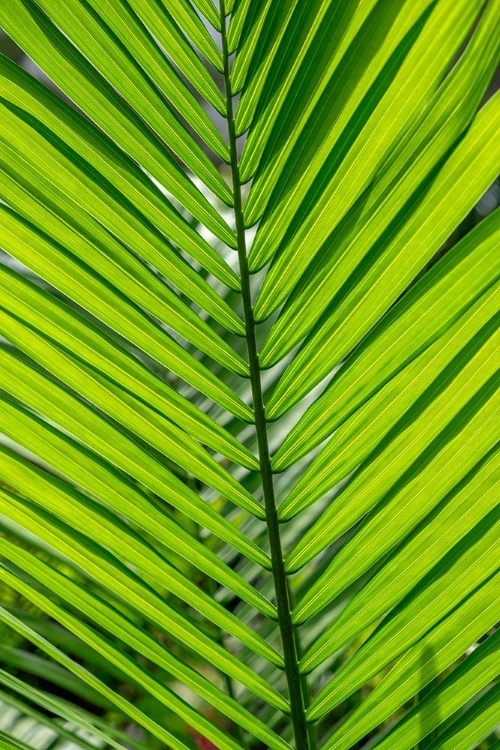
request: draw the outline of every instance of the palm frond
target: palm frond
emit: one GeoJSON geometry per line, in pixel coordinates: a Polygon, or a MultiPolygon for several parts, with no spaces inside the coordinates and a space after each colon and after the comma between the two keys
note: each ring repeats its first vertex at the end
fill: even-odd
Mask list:
{"type": "Polygon", "coordinates": [[[499,174],[500,94],[486,95],[500,59],[500,2],[479,0],[282,0],[12,0],[0,3],[1,26],[54,84],[56,92],[7,57],[0,57],[2,261],[0,265],[0,625],[6,636],[0,651],[0,746],[7,749],[89,747],[345,750],[360,748],[468,750],[494,735],[499,716],[499,361],[500,207],[465,232],[462,225],[499,174]]]}

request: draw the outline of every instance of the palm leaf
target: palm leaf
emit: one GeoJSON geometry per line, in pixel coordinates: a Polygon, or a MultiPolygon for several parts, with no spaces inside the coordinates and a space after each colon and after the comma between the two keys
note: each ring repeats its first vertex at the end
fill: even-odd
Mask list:
{"type": "MultiPolygon", "coordinates": [[[[44,750],[48,747],[63,748],[66,741],[84,750],[89,750],[97,745],[88,743],[81,726],[69,722],[65,723],[49,718],[41,712],[15,697],[0,690],[0,711],[2,715],[2,724],[0,730],[0,743],[4,747],[14,746],[19,748],[34,747],[44,750]]],[[[92,727],[94,733],[86,736],[95,743],[100,732],[92,727]]],[[[117,742],[115,747],[119,747],[117,742]]]]}
{"type": "Polygon", "coordinates": [[[498,584],[500,208],[464,233],[462,224],[499,174],[500,95],[484,99],[500,57],[499,0],[371,0],[355,1],[193,0],[13,0],[0,5],[1,26],[58,88],[57,94],[9,59],[0,57],[2,247],[5,253],[0,269],[0,434],[0,623],[7,640],[0,650],[0,703],[13,719],[0,735],[0,745],[8,750],[42,746],[14,726],[22,716],[57,748],[63,740],[82,746],[193,747],[349,750],[355,747],[473,749],[494,732],[498,717],[498,584]]]}

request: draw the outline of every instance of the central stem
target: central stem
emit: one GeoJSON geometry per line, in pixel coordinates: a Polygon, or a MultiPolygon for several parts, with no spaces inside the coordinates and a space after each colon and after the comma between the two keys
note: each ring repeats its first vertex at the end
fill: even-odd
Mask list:
{"type": "Polygon", "coordinates": [[[298,664],[299,658],[291,616],[291,606],[283,557],[272,473],[258,353],[248,265],[240,179],[229,65],[226,20],[224,0],[220,4],[222,47],[226,101],[226,112],[228,128],[238,253],[251,385],[266,519],[269,539],[279,627],[281,636],[295,742],[297,750],[311,750],[306,721],[303,691],[298,664]]]}

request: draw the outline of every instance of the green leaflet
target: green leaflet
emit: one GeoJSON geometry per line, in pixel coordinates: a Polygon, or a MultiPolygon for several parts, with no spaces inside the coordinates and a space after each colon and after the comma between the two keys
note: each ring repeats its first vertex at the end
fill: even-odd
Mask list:
{"type": "Polygon", "coordinates": [[[451,550],[447,557],[429,575],[380,625],[375,632],[356,653],[338,674],[318,694],[307,711],[311,720],[318,718],[333,708],[415,643],[424,635],[461,601],[498,570],[499,534],[499,511],[497,507],[471,532],[463,544],[451,550]]]}
{"type": "Polygon", "coordinates": [[[275,252],[287,229],[287,221],[293,217],[295,228],[300,224],[267,274],[255,304],[256,321],[263,321],[284,301],[314,256],[356,199],[369,184],[405,132],[417,119],[453,58],[481,6],[480,2],[449,3],[445,0],[437,5],[385,94],[378,104],[365,127],[333,176],[321,189],[321,196],[317,196],[318,187],[314,185],[314,177],[324,164],[326,146],[316,151],[313,159],[302,179],[297,182],[292,193],[288,191],[285,197],[286,206],[278,204],[267,220],[261,223],[251,252],[258,257],[259,247],[265,245],[267,253],[275,252]],[[305,213],[299,210],[303,197],[309,189],[315,190],[316,200],[313,209],[305,213]]]}
{"type": "MultiPolygon", "coordinates": [[[[470,418],[467,408],[450,428],[451,435],[458,423],[462,429],[439,453],[432,443],[426,455],[391,488],[382,502],[366,520],[360,529],[332,562],[297,606],[294,617],[296,622],[301,622],[320,610],[351,582],[355,581],[387,552],[400,542],[453,487],[496,443],[500,436],[495,424],[498,419],[499,400],[494,398],[491,403],[479,410],[476,418],[470,418]],[[459,457],[464,465],[454,474],[453,456],[459,457]],[[484,422],[485,434],[480,435],[482,418],[484,422]],[[428,459],[429,463],[428,471],[423,471],[428,459]]],[[[337,529],[345,521],[341,516],[337,529]]],[[[492,390],[498,383],[488,385],[492,390]]],[[[336,531],[334,538],[338,538],[336,531]]]]}
{"type": "Polygon", "coordinates": [[[193,4],[200,10],[209,22],[213,25],[215,29],[220,31],[220,15],[217,11],[215,4],[209,0],[193,0],[193,4]]]}
{"type": "MultiPolygon", "coordinates": [[[[2,607],[0,607],[0,620],[25,637],[35,645],[80,678],[86,683],[108,698],[110,702],[118,707],[121,711],[147,730],[174,750],[189,750],[188,746],[162,727],[127,700],[111,689],[77,662],[71,659],[2,607]]],[[[20,581],[0,565],[0,575],[4,580],[7,576],[10,581],[20,581]]]]}
{"type": "Polygon", "coordinates": [[[334,377],[329,386],[308,410],[289,434],[273,458],[273,469],[281,471],[306,453],[336,429],[368,399],[386,386],[399,372],[445,332],[448,326],[469,308],[484,290],[492,286],[500,270],[500,261],[497,250],[497,244],[500,237],[500,211],[497,210],[462,240],[416,283],[412,289],[386,314],[334,377]]]}
{"type": "Polygon", "coordinates": [[[48,679],[56,688],[60,688],[76,697],[89,703],[93,706],[102,709],[109,710],[114,705],[109,700],[63,667],[48,660],[38,655],[28,651],[0,646],[0,652],[3,664],[11,669],[18,669],[31,677],[48,679]]]}
{"type": "Polygon", "coordinates": [[[271,90],[277,84],[277,77],[272,75],[277,56],[282,50],[282,43],[287,31],[289,39],[290,46],[297,27],[293,25],[293,15],[299,0],[291,0],[278,4],[267,0],[253,32],[247,43],[238,51],[231,75],[231,85],[233,91],[238,92],[245,86],[235,114],[235,126],[237,134],[242,134],[249,128],[256,105],[266,88],[271,90]]]}
{"type": "MultiPolygon", "coordinates": [[[[325,746],[329,750],[347,750],[371,730],[380,724],[466,652],[468,648],[494,626],[500,614],[500,598],[498,594],[500,574],[496,574],[468,598],[453,612],[401,657],[389,674],[342,726],[341,731],[335,733],[325,746]]],[[[434,726],[426,707],[431,701],[425,698],[423,706],[417,706],[416,714],[420,716],[418,741],[434,726]]],[[[407,733],[404,743],[399,743],[393,729],[391,743],[382,741],[382,746],[412,748],[417,738],[412,733],[410,745],[407,733]]],[[[481,679],[487,684],[490,678],[477,649],[473,653],[472,662],[480,662],[481,679]]],[[[499,634],[494,635],[486,641],[486,648],[479,647],[479,652],[491,650],[495,653],[494,644],[499,642],[499,634]]],[[[472,686],[467,680],[467,689],[474,693],[479,685],[472,686]]],[[[441,694],[443,688],[442,683],[434,693],[441,694]]],[[[438,717],[441,722],[445,718],[439,709],[438,717]]],[[[466,702],[461,694],[458,706],[466,702]]],[[[408,727],[408,718],[402,723],[408,727]]]]}
{"type": "MultiPolygon", "coordinates": [[[[244,178],[254,174],[265,147],[275,153],[276,143],[283,143],[286,131],[290,141],[296,142],[300,132],[297,121],[300,117],[304,118],[305,102],[318,100],[320,92],[324,87],[372,6],[378,0],[366,0],[362,3],[344,3],[341,7],[328,0],[322,0],[320,5],[311,3],[296,6],[298,17],[293,16],[289,26],[295,32],[299,31],[299,46],[293,48],[293,55],[289,55],[289,63],[281,77],[280,86],[266,88],[266,99],[248,112],[247,117],[253,116],[252,126],[242,154],[240,169],[244,178]],[[311,11],[318,14],[305,19],[305,26],[300,30],[301,13],[311,11]]],[[[244,109],[242,103],[237,112],[238,131],[242,131],[243,125],[240,121],[243,117],[244,109]]],[[[256,176],[254,196],[259,191],[262,176],[259,170],[256,176]]],[[[289,151],[292,145],[288,143],[282,147],[289,151]]],[[[287,52],[291,46],[285,36],[287,52]]]]}
{"type": "MultiPolygon", "coordinates": [[[[222,60],[221,55],[208,31],[195,11],[190,0],[162,0],[163,12],[167,11],[188,36],[196,47],[217,70],[222,71],[222,60]]],[[[220,29],[219,15],[216,11],[215,6],[211,4],[209,0],[196,0],[195,4],[200,8],[215,28],[220,29]]],[[[135,0],[135,5],[141,8],[154,4],[147,0],[135,0]]]]}
{"type": "Polygon", "coordinates": [[[280,520],[287,520],[304,510],[332,489],[360,465],[365,459],[374,460],[377,450],[383,450],[385,440],[390,440],[409,426],[430,398],[445,386],[448,377],[463,366],[474,353],[484,338],[494,334],[500,323],[499,295],[500,283],[496,283],[489,289],[439,338],[426,350],[378,391],[335,431],[327,444],[314,459],[284,501],[279,510],[280,520]]]}
{"type": "MultiPolygon", "coordinates": [[[[245,330],[242,321],[224,302],[188,263],[184,262],[168,243],[159,236],[146,243],[137,232],[132,232],[128,222],[117,214],[117,206],[111,207],[97,201],[97,219],[108,223],[110,232],[88,213],[78,193],[84,188],[73,183],[69,174],[70,183],[63,184],[63,189],[54,183],[48,182],[49,178],[44,160],[39,163],[39,169],[33,169],[33,163],[28,162],[22,152],[2,139],[3,149],[2,154],[3,190],[8,191],[10,203],[15,203],[18,211],[33,219],[41,209],[35,206],[44,207],[88,242],[112,258],[119,258],[124,265],[124,272],[132,266],[140,281],[158,294],[164,284],[156,277],[156,283],[150,279],[155,275],[154,270],[145,271],[148,263],[164,275],[183,292],[208,312],[214,319],[231,331],[242,334],[245,330]],[[137,274],[137,263],[129,259],[130,251],[140,251],[143,269],[137,274]],[[118,227],[122,229],[122,237],[114,237],[118,227]],[[74,201],[68,191],[72,185],[74,201]],[[128,253],[124,250],[124,246],[129,248],[128,253]]],[[[166,296],[163,290],[160,296],[166,296]]]]}
{"type": "MultiPolygon", "coordinates": [[[[405,717],[377,747],[398,750],[411,749],[415,740],[422,737],[440,723],[444,722],[498,676],[499,644],[499,635],[498,630],[473,650],[471,654],[405,717]]],[[[499,691],[497,685],[486,692],[430,745],[433,750],[440,748],[468,750],[495,726],[498,719],[498,703],[499,691]]],[[[498,574],[492,581],[498,582],[498,574]]]]}
{"type": "MultiPolygon", "coordinates": [[[[164,50],[168,50],[168,55],[196,90],[217,110],[222,113],[226,112],[224,99],[214,79],[185,36],[166,6],[151,0],[129,0],[129,5],[164,50]]],[[[217,51],[214,53],[212,40],[206,38],[203,31],[202,45],[205,49],[207,57],[215,60],[219,66],[219,58],[217,51]]]]}
{"type": "Polygon", "coordinates": [[[471,531],[478,521],[495,508],[498,502],[497,495],[500,482],[500,455],[498,446],[489,456],[464,479],[430,515],[426,517],[410,536],[390,554],[380,568],[364,586],[359,593],[354,595],[345,608],[315,641],[304,658],[304,664],[314,668],[363,631],[403,598],[443,557],[471,531]]]}
{"type": "MultiPolygon", "coordinates": [[[[228,48],[236,51],[235,60],[231,73],[231,91],[236,94],[242,89],[252,61],[262,62],[265,48],[265,42],[279,32],[279,25],[273,30],[270,23],[265,24],[269,20],[279,20],[280,12],[286,11],[287,2],[283,3],[280,9],[273,9],[271,0],[255,0],[246,8],[242,8],[241,12],[236,14],[234,26],[231,18],[227,38],[228,48]],[[239,36],[238,45],[236,43],[236,36],[239,36]]],[[[237,111],[235,117],[235,128],[237,123],[237,111]]],[[[242,133],[241,129],[237,129],[236,133],[242,133]]]]}
{"type": "MultiPolygon", "coordinates": [[[[33,4],[31,9],[37,16],[34,20],[20,5],[31,0],[14,0],[16,7],[11,6],[13,15],[5,19],[5,9],[0,10],[0,19],[9,33],[35,55],[48,74],[59,81],[70,97],[83,106],[85,110],[114,143],[43,86],[4,58],[1,59],[3,97],[7,96],[22,109],[33,106],[35,117],[48,119],[61,129],[65,121],[71,123],[72,131],[64,130],[64,135],[71,141],[62,140],[69,147],[72,141],[80,142],[79,149],[88,144],[80,158],[89,160],[96,143],[105,154],[108,172],[118,158],[118,168],[127,170],[144,184],[148,182],[146,176],[126,154],[136,160],[167,190],[201,221],[226,243],[234,244],[234,235],[222,219],[142,121],[133,112],[129,111],[107,82],[96,77],[96,73],[80,55],[77,67],[70,60],[79,53],[33,4]],[[32,52],[31,45],[40,35],[45,24],[45,34],[58,38],[54,45],[52,40],[45,50],[37,42],[32,52]],[[83,92],[93,85],[92,96],[83,94],[84,101],[79,102],[83,92]],[[10,81],[18,83],[12,93],[10,81]],[[125,154],[116,147],[115,142],[124,148],[125,154]],[[52,116],[47,113],[48,106],[52,111],[52,116]],[[89,149],[88,138],[93,141],[89,149]]],[[[171,240],[175,241],[183,222],[174,213],[175,221],[168,222],[171,240]]],[[[145,199],[138,196],[137,204],[144,211],[150,210],[145,199]]],[[[174,214],[169,202],[161,196],[164,212],[174,214]]],[[[130,190],[132,186],[120,184],[121,190],[130,190]]],[[[217,256],[212,250],[213,262],[217,262],[217,256]]],[[[204,253],[209,253],[211,249],[207,246],[204,253]]]]}
{"type": "Polygon", "coordinates": [[[15,344],[42,366],[45,362],[49,370],[65,384],[74,388],[85,398],[130,431],[183,468],[211,486],[243,509],[259,517],[262,513],[260,504],[202,447],[182,430],[167,419],[136,400],[125,391],[115,386],[102,376],[96,373],[83,362],[60,349],[49,339],[34,333],[30,327],[20,324],[16,317],[7,315],[0,306],[0,320],[10,342],[15,344]]]}
{"type": "Polygon", "coordinates": [[[385,168],[340,224],[313,261],[292,294],[285,309],[273,328],[261,352],[261,361],[265,368],[275,363],[291,350],[309,332],[325,310],[333,308],[343,296],[342,286],[349,287],[349,279],[356,268],[363,270],[363,261],[368,264],[376,242],[389,230],[395,221],[401,225],[410,218],[423,187],[472,120],[500,58],[500,47],[496,26],[500,27],[500,7],[491,4],[472,40],[460,60],[423,113],[422,117],[397,148],[385,168]]]}
{"type": "Polygon", "coordinates": [[[185,380],[226,407],[240,418],[249,420],[251,412],[236,395],[205,367],[185,352],[182,346],[140,312],[134,309],[90,272],[76,264],[57,247],[53,246],[48,239],[34,231],[30,226],[16,219],[15,215],[3,207],[4,244],[18,260],[25,263],[35,272],[39,270],[46,279],[57,287],[68,292],[75,302],[80,303],[99,319],[113,327],[118,328],[118,332],[166,367],[182,374],[185,380]]]}
{"type": "MultiPolygon", "coordinates": [[[[431,750],[467,750],[478,743],[497,727],[500,717],[500,683],[497,682],[470,707],[463,714],[448,730],[431,745],[431,750]]],[[[498,654],[494,665],[498,666],[498,654]]],[[[497,747],[499,743],[494,743],[493,750],[497,747]]]]}
{"type": "MultiPolygon", "coordinates": [[[[7,672],[0,669],[0,683],[5,686],[11,691],[15,692],[39,707],[91,733],[95,738],[109,744],[117,750],[121,750],[123,741],[127,740],[135,750],[139,748],[138,743],[124,733],[120,731],[80,708],[74,707],[64,700],[31,686],[7,672]]],[[[9,699],[13,700],[13,696],[9,693],[9,699]]]]}
{"type": "Polygon", "coordinates": [[[226,0],[225,5],[226,13],[231,12],[227,35],[228,51],[232,54],[241,46],[243,45],[248,35],[252,30],[256,21],[260,8],[268,0],[242,0],[239,2],[236,0],[234,2],[226,0]],[[235,5],[230,12],[231,4],[235,5]]]}
{"type": "MultiPolygon", "coordinates": [[[[299,101],[296,111],[290,114],[294,126],[290,129],[285,127],[274,130],[277,140],[262,144],[256,143],[256,152],[249,148],[242,156],[242,174],[246,178],[253,174],[257,166],[252,154],[259,156],[260,164],[245,209],[246,224],[251,225],[263,215],[268,202],[278,200],[287,187],[293,186],[295,178],[308,163],[304,156],[309,156],[325,144],[325,156],[340,146],[339,138],[362,102],[366,102],[366,119],[375,103],[368,95],[372,86],[376,85],[379,99],[384,93],[387,83],[376,79],[385,68],[389,79],[394,76],[411,42],[411,36],[402,46],[404,39],[421,18],[425,18],[426,11],[431,3],[426,1],[404,5],[404,14],[401,8],[391,5],[389,0],[379,0],[365,22],[354,26],[354,34],[346,33],[345,44],[340,44],[326,71],[318,71],[316,75],[317,87],[299,101]],[[401,44],[403,55],[395,54],[401,44]]],[[[262,248],[250,253],[250,265],[254,271],[273,256],[262,248]]],[[[355,136],[363,123],[362,119],[352,121],[355,136]]],[[[256,134],[262,125],[258,122],[255,129],[256,134]]]]}
{"type": "Polygon", "coordinates": [[[73,355],[78,353],[81,360],[103,374],[135,396],[186,430],[188,434],[250,469],[259,468],[256,459],[229,434],[193,405],[170,388],[96,326],[54,296],[47,294],[14,271],[2,266],[0,270],[0,287],[4,306],[9,302],[11,311],[45,336],[73,355]]]}
{"type": "MultiPolygon", "coordinates": [[[[80,205],[87,209],[111,231],[133,247],[137,247],[139,254],[155,252],[149,246],[164,245],[166,254],[172,256],[171,265],[176,255],[165,241],[165,237],[175,243],[226,285],[238,289],[240,280],[222,259],[179,213],[152,180],[95,128],[77,115],[75,111],[26,74],[20,75],[13,65],[0,58],[2,73],[1,88],[4,99],[2,103],[3,138],[30,163],[29,173],[58,174],[58,183],[80,205]],[[87,190],[92,193],[92,201],[87,200],[87,190]]],[[[227,240],[230,244],[234,241],[228,236],[227,240]]]]}
{"type": "Polygon", "coordinates": [[[10,736],[1,731],[0,732],[0,747],[3,750],[28,750],[30,746],[26,745],[25,743],[18,739],[12,736],[10,736]]]}
{"type": "Polygon", "coordinates": [[[137,480],[197,523],[231,544],[243,554],[261,563],[262,557],[255,544],[241,533],[208,504],[203,501],[161,463],[152,457],[138,445],[88,406],[54,384],[46,377],[4,349],[0,349],[0,359],[7,381],[2,385],[6,391],[26,405],[45,416],[49,415],[53,421],[119,469],[137,480]]]}
{"type": "MultiPolygon", "coordinates": [[[[24,191],[17,183],[4,173],[3,197],[21,216],[9,214],[5,219],[6,227],[15,238],[31,231],[42,237],[37,241],[43,246],[48,243],[52,248],[46,253],[51,257],[63,256],[59,262],[62,267],[74,268],[72,275],[77,279],[79,273],[85,279],[88,289],[105,285],[112,297],[119,291],[122,299],[115,299],[114,303],[117,313],[123,309],[122,317],[132,322],[139,317],[141,321],[140,327],[146,331],[153,329],[149,318],[137,311],[137,306],[155,317],[229,369],[241,375],[247,375],[248,368],[245,362],[187,305],[165,284],[152,284],[141,262],[118,244],[117,257],[110,256],[69,228],[24,191]],[[24,219],[30,222],[26,230],[24,219]],[[156,294],[150,290],[151,285],[155,287],[156,294]],[[132,308],[128,307],[127,302],[133,303],[132,308]],[[71,247],[71,253],[64,250],[71,247]]],[[[5,249],[15,256],[17,245],[10,240],[8,232],[5,241],[5,249]]],[[[123,336],[123,323],[114,325],[108,320],[109,328],[120,327],[123,336]]],[[[53,270],[51,279],[57,288],[56,279],[53,270]]],[[[102,290],[98,296],[104,298],[107,290],[102,290]]],[[[29,260],[31,256],[25,252],[23,258],[29,260]]],[[[36,248],[37,239],[31,243],[36,248]]],[[[35,265],[37,256],[33,251],[35,265]]],[[[71,297],[70,289],[65,292],[71,297]]],[[[168,349],[168,342],[162,345],[168,349]]]]}
{"type": "MultiPolygon", "coordinates": [[[[229,191],[219,172],[190,133],[167,105],[163,98],[138,67],[134,56],[122,46],[98,15],[86,6],[76,2],[66,3],[64,9],[54,0],[42,0],[38,4],[101,74],[161,140],[168,144],[173,153],[221,199],[230,199],[229,191]]],[[[203,111],[200,106],[194,111],[191,107],[189,111],[181,113],[199,133],[198,120],[203,111]]],[[[181,78],[176,89],[181,90],[181,78]]]]}
{"type": "Polygon", "coordinates": [[[280,657],[266,642],[190,582],[163,558],[154,554],[153,550],[115,517],[106,512],[99,512],[87,502],[76,507],[74,520],[68,516],[61,498],[79,497],[77,493],[60,487],[51,501],[44,501],[33,487],[33,477],[19,478],[19,466],[14,476],[11,457],[9,467],[4,451],[1,456],[2,464],[9,472],[9,477],[23,493],[30,493],[37,503],[59,515],[53,515],[5,491],[1,495],[2,511],[8,518],[23,524],[52,547],[64,555],[101,585],[132,606],[144,616],[164,629],[195,653],[202,643],[207,659],[223,671],[239,680],[251,690],[260,685],[266,691],[271,688],[236,658],[208,637],[203,635],[198,628],[166,602],[139,576],[119,561],[121,556],[130,564],[138,564],[154,582],[159,591],[167,590],[187,601],[211,621],[232,634],[262,656],[280,666],[280,657]],[[97,531],[96,518],[106,523],[96,537],[115,552],[123,544],[123,550],[118,552],[119,557],[112,556],[106,549],[82,534],[79,529],[97,531]],[[58,518],[67,519],[67,524],[58,518]]]}
{"type": "MultiPolygon", "coordinates": [[[[108,464],[63,433],[58,431],[6,397],[1,397],[2,415],[0,421],[2,432],[16,442],[32,452],[72,481],[105,503],[117,513],[127,518],[154,538],[216,580],[226,586],[243,600],[259,609],[263,607],[265,612],[269,611],[267,601],[244,580],[214,554],[209,547],[201,543],[167,515],[159,510],[144,493],[108,464]]],[[[270,568],[270,561],[265,554],[260,553],[266,568],[270,568]]]]}
{"type": "MultiPolygon", "coordinates": [[[[0,705],[5,706],[5,704],[18,710],[23,717],[31,719],[35,721],[37,726],[50,729],[54,737],[67,740],[72,743],[76,743],[78,747],[83,748],[83,750],[94,750],[95,746],[90,744],[81,736],[77,738],[73,732],[67,729],[60,723],[48,718],[47,715],[35,710],[27,704],[0,690],[0,705]]],[[[111,739],[102,734],[100,738],[119,750],[120,746],[111,739]]],[[[97,738],[96,733],[92,739],[97,738]]],[[[33,738],[28,735],[32,741],[33,738]]],[[[1,737],[3,732],[0,732],[1,737]]]]}
{"type": "MultiPolygon", "coordinates": [[[[274,748],[287,748],[285,744],[247,711],[192,669],[173,656],[150,636],[101,599],[67,577],[38,560],[32,555],[2,540],[0,546],[9,559],[57,595],[119,639],[174,676],[231,718],[247,728],[251,725],[253,733],[274,748]]],[[[222,747],[237,748],[236,744],[167,688],[113,644],[58,606],[42,595],[36,593],[24,584],[20,587],[35,599],[41,602],[44,609],[87,643],[100,652],[104,659],[112,661],[165,705],[215,741],[222,747]]]]}
{"type": "Polygon", "coordinates": [[[285,371],[267,406],[268,417],[274,419],[289,409],[343,359],[398,298],[422,267],[428,261],[487,188],[498,171],[500,160],[500,149],[496,135],[500,118],[500,95],[492,98],[479,114],[468,132],[443,168],[411,219],[389,243],[348,295],[316,331],[285,371]],[[321,352],[322,364],[318,367],[318,357],[321,352]],[[478,163],[484,166],[484,171],[479,172],[478,163]]]}
{"type": "MultiPolygon", "coordinates": [[[[100,657],[91,647],[84,643],[76,636],[57,623],[51,622],[45,618],[30,616],[16,609],[16,614],[22,617],[23,622],[31,627],[40,635],[50,640],[54,645],[82,661],[85,661],[88,666],[94,668],[99,668],[100,662],[100,657]]],[[[37,540],[36,551],[44,549],[55,559],[63,560],[71,570],[70,576],[76,572],[80,577],[81,571],[77,566],[48,545],[44,545],[43,540],[37,540]]],[[[107,663],[104,670],[108,676],[122,680],[124,676],[122,671],[114,665],[107,663]]],[[[11,527],[15,539],[22,539],[22,530],[12,522],[11,527]]],[[[133,610],[125,605],[124,610],[130,619],[133,610]]],[[[45,666],[48,661],[38,656],[39,661],[45,666]]],[[[112,596],[113,606],[117,606],[117,599],[112,596]]],[[[64,668],[54,665],[55,669],[61,670],[64,668]]],[[[43,675],[43,665],[39,673],[43,675]]],[[[67,572],[68,568],[61,572],[67,572]]],[[[118,602],[118,608],[122,603],[118,602]]]]}
{"type": "MultiPolygon", "coordinates": [[[[106,709],[110,709],[112,705],[61,666],[48,662],[45,658],[28,653],[21,649],[7,648],[1,648],[2,661],[8,666],[28,673],[34,678],[38,677],[50,679],[51,683],[82,697],[94,706],[101,706],[106,709]]],[[[110,663],[101,666],[100,658],[93,649],[58,624],[48,622],[46,618],[33,618],[16,608],[10,607],[9,611],[15,613],[21,617],[24,623],[34,628],[37,633],[49,639],[53,644],[62,649],[73,657],[85,662],[87,668],[97,670],[108,679],[124,680],[124,674],[119,668],[110,663]]],[[[57,551],[51,549],[40,540],[37,540],[36,550],[38,554],[42,549],[62,561],[63,557],[58,555],[57,551]]],[[[81,571],[66,558],[65,563],[71,570],[71,574],[81,576],[81,571]]],[[[14,539],[21,539],[22,532],[18,534],[19,528],[11,521],[11,527],[14,539]]],[[[131,608],[127,608],[127,613],[130,617],[131,608]]]]}
{"type": "MultiPolygon", "coordinates": [[[[123,47],[154,83],[165,97],[178,111],[213,152],[225,161],[229,158],[229,148],[212,121],[156,44],[135,13],[124,2],[115,7],[112,3],[100,4],[95,0],[91,0],[91,6],[118,38],[123,47]]],[[[87,23],[90,16],[89,12],[82,13],[82,6],[75,6],[72,11],[87,23]]],[[[57,9],[53,0],[47,0],[46,4],[51,18],[56,18],[57,9]]],[[[194,80],[198,77],[206,78],[199,72],[204,70],[203,66],[194,64],[195,70],[194,80]]],[[[108,55],[112,37],[108,32],[105,37],[107,44],[105,50],[108,55]]],[[[185,52],[189,51],[188,44],[181,45],[182,38],[179,33],[176,37],[185,52]]],[[[142,94],[144,75],[139,81],[138,94],[142,94]]],[[[79,34],[75,39],[77,45],[83,41],[85,34],[79,34]]],[[[101,71],[106,78],[110,72],[106,64],[101,71]]],[[[208,97],[204,95],[205,99],[210,99],[210,91],[216,86],[208,86],[208,97]]],[[[218,91],[214,102],[219,104],[220,96],[218,91]]],[[[163,107],[162,115],[167,117],[166,107],[163,107]]],[[[139,110],[138,114],[144,117],[144,110],[139,110]]],[[[218,172],[216,180],[221,179],[218,172]]],[[[172,44],[167,49],[171,52],[172,44]]],[[[123,61],[124,51],[120,56],[123,61]]],[[[189,57],[191,63],[194,56],[189,57]]]]}
{"type": "MultiPolygon", "coordinates": [[[[265,230],[252,248],[251,270],[260,268],[273,257],[287,231],[298,227],[310,208],[319,201],[322,190],[349,155],[349,150],[362,140],[371,129],[369,125],[371,119],[382,112],[392,95],[397,94],[399,76],[426,33],[426,27],[434,3],[423,0],[404,7],[391,5],[388,0],[379,0],[363,23],[354,25],[354,38],[347,32],[347,45],[342,44],[325,72],[325,81],[318,80],[317,92],[303,98],[304,111],[299,107],[292,115],[294,126],[289,132],[291,143],[287,144],[286,131],[275,133],[276,139],[262,156],[255,184],[245,209],[246,223],[251,225],[262,216],[262,224],[266,226],[280,204],[286,204],[287,196],[295,204],[293,213],[288,210],[271,245],[263,248],[265,230]],[[316,162],[315,157],[321,151],[324,163],[316,162]]],[[[439,3],[435,13],[440,13],[439,3]]],[[[375,165],[373,158],[368,164],[375,165]]]]}
{"type": "MultiPolygon", "coordinates": [[[[427,503],[437,503],[439,489],[443,488],[445,494],[470,467],[494,446],[500,436],[495,419],[500,403],[498,363],[496,355],[500,333],[481,332],[471,353],[471,360],[461,368],[452,362],[444,378],[444,383],[434,400],[421,399],[414,409],[416,417],[396,436],[389,436],[366,462],[348,485],[296,547],[287,562],[287,570],[297,570],[350,528],[370,510],[376,508],[373,523],[374,528],[384,517],[388,509],[398,504],[399,531],[414,513],[423,513],[427,503]],[[427,486],[435,472],[439,477],[432,493],[428,492],[427,486]],[[456,466],[456,457],[461,450],[466,454],[460,466],[456,466]],[[416,497],[421,498],[417,508],[414,501],[416,497]],[[414,506],[407,507],[411,497],[414,506]],[[474,357],[474,348],[480,348],[474,357]],[[404,515],[405,507],[409,515],[404,515]]],[[[306,596],[309,601],[318,593],[310,590],[306,596]]],[[[370,551],[376,555],[382,549],[377,545],[370,551]]],[[[383,544],[390,541],[386,528],[383,544]]],[[[368,532],[366,525],[357,540],[368,532]]],[[[335,564],[340,563],[337,555],[335,564]]]]}
{"type": "MultiPolygon", "coordinates": [[[[31,473],[22,462],[16,460],[3,447],[0,453],[0,461],[10,486],[14,487],[66,522],[80,533],[85,534],[91,529],[96,539],[100,540],[118,559],[123,558],[152,579],[160,587],[164,587],[202,613],[209,619],[256,648],[263,653],[276,660],[273,649],[265,648],[261,639],[222,608],[181,573],[165,558],[156,553],[150,545],[144,541],[118,517],[106,510],[101,511],[99,505],[85,500],[85,496],[64,483],[45,484],[40,480],[46,491],[51,491],[54,496],[44,499],[35,486],[35,477],[40,475],[31,473]],[[64,508],[64,500],[72,504],[69,510],[64,508]],[[26,476],[22,478],[21,473],[24,468],[26,476]]],[[[255,594],[253,598],[257,608],[268,616],[275,617],[274,607],[263,597],[255,594]]],[[[5,514],[10,517],[10,510],[5,514]]]]}

